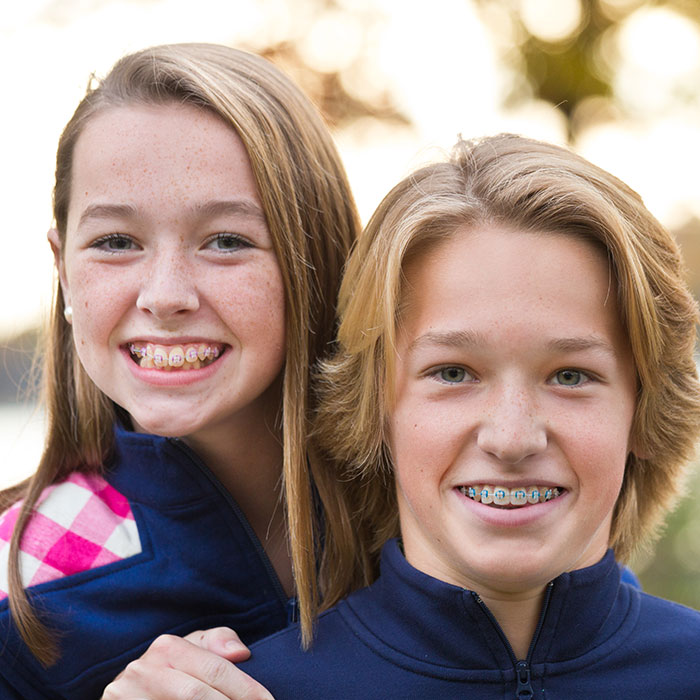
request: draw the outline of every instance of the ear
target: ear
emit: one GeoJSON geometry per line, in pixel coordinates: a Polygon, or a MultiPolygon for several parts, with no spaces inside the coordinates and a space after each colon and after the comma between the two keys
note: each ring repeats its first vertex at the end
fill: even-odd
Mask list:
{"type": "Polygon", "coordinates": [[[650,458],[648,452],[642,449],[637,445],[632,444],[629,454],[634,455],[637,459],[642,460],[646,460],[650,458]]]}
{"type": "Polygon", "coordinates": [[[633,455],[640,460],[644,460],[649,458],[649,453],[647,449],[642,445],[640,440],[638,436],[631,434],[629,444],[629,454],[633,455]]]}
{"type": "Polygon", "coordinates": [[[57,230],[53,228],[47,232],[47,237],[53,253],[55,265],[58,273],[65,306],[71,306],[69,288],[65,272],[65,266],[62,251],[62,244],[57,230]]]}

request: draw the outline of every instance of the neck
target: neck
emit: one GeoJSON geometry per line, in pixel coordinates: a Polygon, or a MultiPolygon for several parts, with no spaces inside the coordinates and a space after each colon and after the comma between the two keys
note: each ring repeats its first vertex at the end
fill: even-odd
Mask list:
{"type": "Polygon", "coordinates": [[[270,514],[278,500],[282,466],[282,449],[279,436],[266,426],[258,426],[254,425],[232,432],[229,425],[222,434],[214,436],[215,429],[200,432],[195,436],[188,436],[183,439],[204,461],[209,468],[234,498],[256,530],[255,523],[259,521],[265,521],[265,529],[270,514]]]}
{"type": "Polygon", "coordinates": [[[518,660],[526,659],[541,613],[544,600],[545,588],[525,592],[515,598],[511,595],[503,596],[496,594],[487,596],[479,594],[481,598],[495,617],[513,649],[515,655],[518,660]]]}
{"type": "Polygon", "coordinates": [[[228,423],[218,426],[211,426],[183,439],[199,455],[236,501],[259,539],[278,576],[286,593],[290,596],[294,590],[282,492],[282,475],[283,453],[281,433],[277,426],[277,404],[274,409],[238,422],[234,425],[228,423]]]}

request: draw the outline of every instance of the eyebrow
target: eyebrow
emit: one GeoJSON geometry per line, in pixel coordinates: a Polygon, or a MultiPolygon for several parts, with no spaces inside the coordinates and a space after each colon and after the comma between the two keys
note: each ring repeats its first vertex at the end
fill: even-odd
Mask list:
{"type": "Polygon", "coordinates": [[[134,206],[125,204],[94,204],[88,206],[81,214],[78,224],[82,224],[91,219],[128,218],[136,217],[137,211],[134,206]]]}
{"type": "Polygon", "coordinates": [[[565,352],[574,352],[592,350],[600,350],[610,354],[614,355],[615,351],[611,343],[597,336],[587,336],[583,337],[560,338],[549,341],[547,345],[550,349],[565,352]]]}
{"type": "Polygon", "coordinates": [[[263,211],[259,205],[253,201],[248,199],[234,199],[232,200],[215,200],[209,201],[196,205],[193,209],[199,215],[206,218],[224,215],[236,215],[259,219],[261,222],[266,223],[266,219],[263,211]]]}
{"type": "Polygon", "coordinates": [[[474,346],[485,342],[483,335],[474,331],[461,331],[429,332],[420,336],[411,342],[408,349],[409,353],[425,346],[440,346],[456,348],[474,346]]]}
{"type": "MultiPolygon", "coordinates": [[[[233,199],[231,200],[212,200],[197,204],[191,208],[195,215],[204,218],[211,218],[224,215],[234,215],[257,219],[266,225],[266,219],[261,207],[251,200],[245,199],[233,199]]],[[[81,224],[90,219],[101,219],[120,218],[125,219],[138,217],[138,208],[129,204],[94,204],[88,206],[81,214],[79,222],[81,224]]]]}

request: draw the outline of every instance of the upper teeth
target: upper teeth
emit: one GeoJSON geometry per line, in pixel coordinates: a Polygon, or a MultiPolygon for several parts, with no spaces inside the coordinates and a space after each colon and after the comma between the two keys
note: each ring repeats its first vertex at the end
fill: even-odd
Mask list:
{"type": "Polygon", "coordinates": [[[185,369],[197,369],[211,363],[221,355],[222,345],[211,345],[203,343],[195,344],[181,344],[170,346],[152,343],[134,342],[129,345],[129,350],[134,357],[138,359],[140,367],[164,369],[180,368],[185,369]]]}
{"type": "Polygon", "coordinates": [[[555,487],[545,487],[533,486],[508,488],[502,486],[480,485],[462,486],[458,489],[465,495],[474,500],[485,504],[508,505],[524,505],[528,503],[533,504],[550,500],[560,495],[560,489],[555,487]]]}

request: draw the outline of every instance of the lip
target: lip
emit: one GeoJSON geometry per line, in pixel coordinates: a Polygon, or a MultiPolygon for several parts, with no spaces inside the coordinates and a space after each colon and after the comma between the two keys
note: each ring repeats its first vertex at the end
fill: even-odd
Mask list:
{"type": "MultiPolygon", "coordinates": [[[[459,487],[454,487],[452,491],[455,497],[459,498],[462,506],[468,509],[470,513],[489,526],[498,528],[509,529],[528,526],[548,517],[566,503],[570,492],[564,489],[560,496],[549,501],[533,504],[529,504],[516,508],[509,509],[505,508],[497,508],[475,501],[460,492],[459,487]]],[[[528,485],[535,483],[542,486],[556,485],[544,480],[539,482],[531,481],[528,485]]],[[[496,485],[508,486],[507,484],[492,482],[480,482],[496,485]]],[[[512,486],[520,486],[519,483],[512,486]]]]}
{"type": "Polygon", "coordinates": [[[199,336],[154,336],[146,334],[144,335],[135,335],[120,344],[120,348],[127,348],[130,344],[139,342],[166,345],[191,344],[198,344],[202,343],[210,345],[222,345],[227,346],[228,344],[221,341],[216,341],[212,339],[199,336]]]}
{"type": "Polygon", "coordinates": [[[561,482],[533,477],[526,480],[522,480],[515,482],[510,482],[497,478],[491,479],[487,478],[479,479],[472,479],[456,484],[455,488],[462,486],[474,486],[486,484],[510,489],[517,488],[526,488],[533,485],[541,486],[549,488],[565,488],[561,482]]]}
{"type": "MultiPolygon", "coordinates": [[[[184,371],[165,371],[153,368],[143,368],[133,361],[131,354],[126,346],[122,345],[119,349],[130,372],[137,380],[154,386],[165,387],[177,387],[190,385],[198,382],[207,380],[218,372],[220,367],[226,360],[232,348],[228,345],[224,346],[225,350],[216,361],[198,369],[191,369],[184,371]]],[[[176,338],[166,342],[162,340],[156,342],[163,345],[174,344],[181,342],[198,342],[196,341],[180,341],[176,338]]],[[[143,340],[143,336],[138,339],[143,340]]]]}

